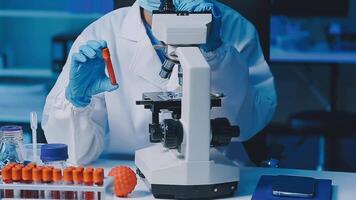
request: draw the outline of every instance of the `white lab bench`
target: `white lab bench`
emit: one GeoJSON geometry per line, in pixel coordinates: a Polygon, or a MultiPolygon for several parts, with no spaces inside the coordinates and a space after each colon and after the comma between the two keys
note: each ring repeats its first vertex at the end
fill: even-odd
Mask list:
{"type": "MultiPolygon", "coordinates": [[[[356,199],[356,173],[330,172],[325,172],[304,170],[282,169],[258,168],[249,167],[241,169],[241,175],[238,190],[234,197],[228,198],[226,199],[247,200],[251,199],[252,194],[259,180],[260,176],[265,175],[287,175],[306,176],[323,179],[331,179],[333,184],[333,200],[352,200],[356,199]]],[[[102,158],[95,162],[92,166],[99,167],[104,167],[107,174],[113,166],[124,165],[130,166],[135,170],[134,161],[122,160],[112,158],[102,158]]],[[[154,199],[154,198],[147,188],[143,182],[139,180],[135,190],[128,198],[123,198],[122,199],[139,200],[145,200],[154,199]]],[[[122,198],[117,198],[113,195],[113,188],[110,188],[107,194],[107,199],[120,199],[122,198]]]]}

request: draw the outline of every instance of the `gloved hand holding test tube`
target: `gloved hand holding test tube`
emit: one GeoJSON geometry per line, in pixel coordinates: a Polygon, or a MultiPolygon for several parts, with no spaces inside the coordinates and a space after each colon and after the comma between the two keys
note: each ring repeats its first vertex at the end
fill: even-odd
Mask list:
{"type": "Polygon", "coordinates": [[[111,92],[119,88],[119,85],[117,84],[112,63],[110,59],[110,54],[107,45],[106,41],[101,40],[99,41],[90,40],[79,48],[79,52],[72,54],[71,64],[70,69],[69,78],[69,82],[65,92],[66,99],[70,102],[76,107],[80,107],[82,108],[88,106],[91,102],[92,96],[105,92],[111,92]],[[109,78],[105,73],[105,64],[109,73],[109,78]]]}

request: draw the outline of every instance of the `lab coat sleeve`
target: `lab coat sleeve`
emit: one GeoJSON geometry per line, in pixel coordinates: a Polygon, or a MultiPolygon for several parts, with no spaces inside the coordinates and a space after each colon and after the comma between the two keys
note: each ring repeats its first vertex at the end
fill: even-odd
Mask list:
{"type": "Polygon", "coordinates": [[[249,36],[247,40],[237,41],[240,46],[230,43],[226,43],[213,52],[203,53],[210,65],[212,70],[212,92],[222,92],[225,96],[222,101],[222,108],[213,108],[212,113],[213,117],[227,117],[233,125],[239,125],[240,129],[240,136],[233,141],[246,141],[252,137],[266,126],[272,119],[276,106],[276,96],[273,77],[268,65],[264,58],[258,39],[256,30],[251,32],[255,34],[249,36]]]}
{"type": "MultiPolygon", "coordinates": [[[[55,85],[46,99],[42,122],[42,126],[48,143],[63,143],[68,145],[69,155],[69,162],[75,164],[87,164],[99,157],[103,150],[104,146],[104,137],[107,126],[107,114],[104,96],[103,94],[94,96],[90,104],[84,108],[75,108],[65,97],[65,89],[68,84],[71,59],[71,55],[69,57],[55,85]]],[[[69,55],[78,51],[79,47],[89,40],[82,35],[78,37],[73,46],[69,55]]]]}

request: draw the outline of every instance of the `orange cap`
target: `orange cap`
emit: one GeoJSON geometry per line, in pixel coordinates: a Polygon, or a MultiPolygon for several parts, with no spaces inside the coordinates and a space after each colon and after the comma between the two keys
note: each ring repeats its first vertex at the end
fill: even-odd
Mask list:
{"type": "Polygon", "coordinates": [[[32,179],[32,169],[29,167],[26,167],[22,168],[22,177],[24,181],[31,181],[32,179]]]}
{"type": "Polygon", "coordinates": [[[105,60],[109,58],[110,58],[110,52],[108,48],[103,48],[102,51],[102,55],[105,60]]]}
{"type": "Polygon", "coordinates": [[[81,171],[83,174],[84,168],[83,166],[80,166],[76,168],[76,169],[81,171]]]}
{"type": "Polygon", "coordinates": [[[98,168],[96,169],[95,169],[93,177],[94,183],[98,185],[102,185],[104,180],[104,169],[102,168],[98,168]]]}
{"type": "Polygon", "coordinates": [[[12,167],[8,166],[5,166],[2,170],[2,177],[4,182],[6,183],[6,182],[8,183],[12,181],[12,167]]]}
{"type": "Polygon", "coordinates": [[[54,169],[50,168],[47,167],[43,169],[42,172],[42,178],[44,182],[49,182],[53,181],[53,176],[52,178],[53,170],[54,169]]]}
{"type": "Polygon", "coordinates": [[[9,164],[5,165],[11,168],[15,166],[17,164],[15,163],[7,163],[9,164]]]}
{"type": "Polygon", "coordinates": [[[84,169],[94,172],[94,167],[90,166],[88,167],[87,167],[84,169]]]}
{"type": "Polygon", "coordinates": [[[83,177],[83,182],[85,183],[92,184],[93,182],[93,168],[89,167],[85,169],[84,168],[83,177]]]}
{"type": "Polygon", "coordinates": [[[16,167],[18,166],[14,167],[10,170],[12,170],[12,180],[15,181],[21,181],[22,179],[22,175],[21,171],[22,173],[22,168],[20,167],[16,167]]]}
{"type": "Polygon", "coordinates": [[[73,179],[75,183],[79,184],[83,182],[83,172],[80,168],[76,168],[78,169],[73,170],[73,179]]]}
{"type": "Polygon", "coordinates": [[[33,168],[37,167],[36,166],[36,163],[30,162],[32,163],[27,164],[26,167],[33,168]]]}
{"type": "Polygon", "coordinates": [[[37,168],[33,168],[32,171],[32,177],[33,181],[39,182],[42,181],[42,169],[39,165],[37,168]]]}
{"type": "Polygon", "coordinates": [[[62,180],[62,173],[61,169],[55,169],[57,168],[53,169],[53,181],[58,182],[62,180]]]}
{"type": "Polygon", "coordinates": [[[19,168],[23,168],[25,166],[22,164],[15,164],[14,167],[19,168]]]}
{"type": "Polygon", "coordinates": [[[64,169],[64,175],[63,177],[65,182],[73,182],[73,168],[71,167],[67,167],[69,168],[64,169]]]}

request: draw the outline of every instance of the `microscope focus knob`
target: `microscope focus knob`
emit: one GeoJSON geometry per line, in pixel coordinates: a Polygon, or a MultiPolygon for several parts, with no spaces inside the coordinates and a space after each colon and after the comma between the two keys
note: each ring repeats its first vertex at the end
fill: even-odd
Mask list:
{"type": "Polygon", "coordinates": [[[222,146],[226,146],[230,144],[232,138],[234,137],[238,137],[240,134],[240,128],[237,126],[232,126],[227,118],[217,118],[213,120],[211,120],[212,138],[211,142],[211,146],[217,147],[222,146]]]}
{"type": "Polygon", "coordinates": [[[161,142],[161,141],[163,137],[161,130],[161,127],[159,123],[155,124],[150,124],[149,126],[150,138],[150,142],[153,143],[157,143],[161,142]]]}
{"type": "Polygon", "coordinates": [[[168,148],[169,149],[178,149],[181,144],[183,140],[183,127],[180,121],[172,119],[167,119],[163,121],[163,136],[164,134],[163,141],[164,147],[168,148]]]}

